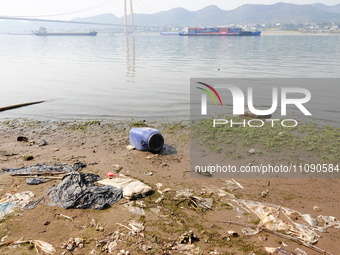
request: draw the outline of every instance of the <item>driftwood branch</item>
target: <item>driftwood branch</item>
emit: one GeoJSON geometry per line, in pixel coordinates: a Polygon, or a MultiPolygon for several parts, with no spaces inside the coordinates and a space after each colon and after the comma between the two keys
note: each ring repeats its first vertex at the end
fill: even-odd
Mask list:
{"type": "Polygon", "coordinates": [[[264,231],[278,236],[283,238],[297,243],[315,251],[321,254],[328,255],[333,255],[332,253],[328,252],[327,251],[310,244],[305,243],[298,239],[291,236],[287,235],[268,229],[268,228],[252,224],[242,223],[239,222],[227,221],[220,220],[216,222],[231,224],[233,225],[237,225],[247,227],[254,229],[259,229],[260,231],[264,231]]]}
{"type": "Polygon", "coordinates": [[[10,106],[0,107],[0,112],[4,111],[18,108],[31,105],[38,104],[46,101],[44,100],[42,101],[38,101],[26,103],[13,105],[10,106]]]}

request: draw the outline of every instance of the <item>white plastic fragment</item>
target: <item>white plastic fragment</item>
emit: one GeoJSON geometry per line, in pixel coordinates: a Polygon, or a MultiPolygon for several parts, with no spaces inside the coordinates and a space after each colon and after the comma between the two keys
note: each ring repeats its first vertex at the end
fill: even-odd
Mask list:
{"type": "Polygon", "coordinates": [[[189,189],[183,189],[185,190],[176,191],[175,199],[182,198],[189,198],[193,196],[193,190],[189,189]]]}
{"type": "Polygon", "coordinates": [[[331,216],[326,216],[320,215],[316,217],[319,222],[324,224],[323,229],[324,227],[324,231],[325,230],[330,227],[333,227],[337,229],[340,229],[340,221],[338,221],[335,217],[331,216]]]}
{"type": "Polygon", "coordinates": [[[143,208],[135,206],[134,205],[133,203],[127,203],[123,206],[130,212],[138,215],[145,215],[145,212],[143,208]]]}
{"type": "Polygon", "coordinates": [[[127,148],[127,150],[135,150],[136,149],[135,146],[131,145],[129,145],[125,148],[127,148]]]}
{"type": "Polygon", "coordinates": [[[39,240],[33,240],[32,242],[46,254],[52,254],[56,253],[56,251],[54,247],[49,243],[39,240]]]}
{"type": "Polygon", "coordinates": [[[135,221],[130,221],[128,225],[131,227],[131,231],[130,234],[132,235],[136,235],[144,231],[145,228],[143,223],[142,223],[135,221]]]}
{"type": "Polygon", "coordinates": [[[128,177],[124,175],[120,174],[119,177],[114,178],[110,179],[109,178],[98,181],[100,184],[113,186],[117,188],[119,188],[123,190],[123,197],[127,199],[130,199],[138,197],[142,197],[146,195],[146,193],[150,192],[152,189],[151,187],[138,180],[128,177]]]}
{"type": "Polygon", "coordinates": [[[0,199],[0,219],[3,219],[5,215],[12,213],[15,209],[15,208],[19,207],[23,208],[23,207],[31,202],[31,200],[34,196],[34,194],[30,191],[24,191],[22,192],[13,194],[7,193],[3,195],[0,199]]]}
{"type": "Polygon", "coordinates": [[[296,255],[308,255],[306,252],[299,248],[296,248],[295,251],[296,255]]]}
{"type": "Polygon", "coordinates": [[[313,206],[313,210],[319,212],[321,211],[321,208],[317,206],[313,206]]]}
{"type": "MultiPolygon", "coordinates": [[[[320,233],[324,232],[328,227],[340,228],[340,222],[334,216],[323,216],[321,215],[314,219],[310,214],[301,214],[300,212],[284,207],[272,204],[258,202],[246,200],[235,199],[234,201],[245,210],[249,210],[253,213],[258,216],[260,220],[259,227],[264,227],[274,231],[285,231],[289,235],[309,244],[313,244],[317,242],[320,237],[320,233]],[[283,214],[287,217],[282,217],[283,214]]],[[[235,205],[233,209],[237,208],[235,205]]]]}
{"type": "Polygon", "coordinates": [[[239,183],[233,179],[229,180],[225,180],[224,182],[224,185],[227,185],[222,187],[222,188],[227,190],[229,191],[233,191],[239,189],[243,189],[243,186],[239,183]]]}

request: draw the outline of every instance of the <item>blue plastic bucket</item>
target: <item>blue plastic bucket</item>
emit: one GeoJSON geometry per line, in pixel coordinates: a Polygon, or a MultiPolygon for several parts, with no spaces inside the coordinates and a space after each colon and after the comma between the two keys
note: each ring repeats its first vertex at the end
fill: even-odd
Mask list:
{"type": "Polygon", "coordinates": [[[162,148],[164,144],[164,139],[162,135],[159,130],[152,128],[146,127],[143,127],[139,128],[132,128],[130,131],[129,136],[131,145],[132,145],[137,149],[141,151],[149,151],[155,153],[159,152],[162,148]]]}

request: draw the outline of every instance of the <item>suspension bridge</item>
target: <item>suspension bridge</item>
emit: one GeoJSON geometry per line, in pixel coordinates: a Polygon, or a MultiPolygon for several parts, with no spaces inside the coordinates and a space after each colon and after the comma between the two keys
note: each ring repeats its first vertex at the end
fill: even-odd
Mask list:
{"type": "MultiPolygon", "coordinates": [[[[124,31],[127,32],[130,28],[130,31],[134,32],[134,20],[133,9],[132,0],[128,0],[130,1],[129,7],[130,5],[130,24],[128,24],[128,21],[127,16],[128,18],[127,9],[127,0],[124,0],[124,24],[101,23],[94,22],[80,21],[75,21],[71,20],[69,21],[65,20],[49,19],[33,18],[14,16],[0,16],[0,19],[5,20],[14,20],[23,21],[42,22],[63,23],[77,24],[98,25],[105,26],[124,27],[124,31]]],[[[53,16],[59,16],[57,15],[50,15],[53,16]]],[[[138,27],[142,27],[144,26],[140,26],[138,27]]]]}

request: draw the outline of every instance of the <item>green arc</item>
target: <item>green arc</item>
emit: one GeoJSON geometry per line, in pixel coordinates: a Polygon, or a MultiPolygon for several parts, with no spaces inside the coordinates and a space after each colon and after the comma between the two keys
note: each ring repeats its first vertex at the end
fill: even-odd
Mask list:
{"type": "Polygon", "coordinates": [[[217,104],[216,99],[215,98],[211,92],[206,89],[199,87],[197,87],[197,88],[202,90],[208,94],[211,98],[213,101],[216,106],[217,104]]]}

